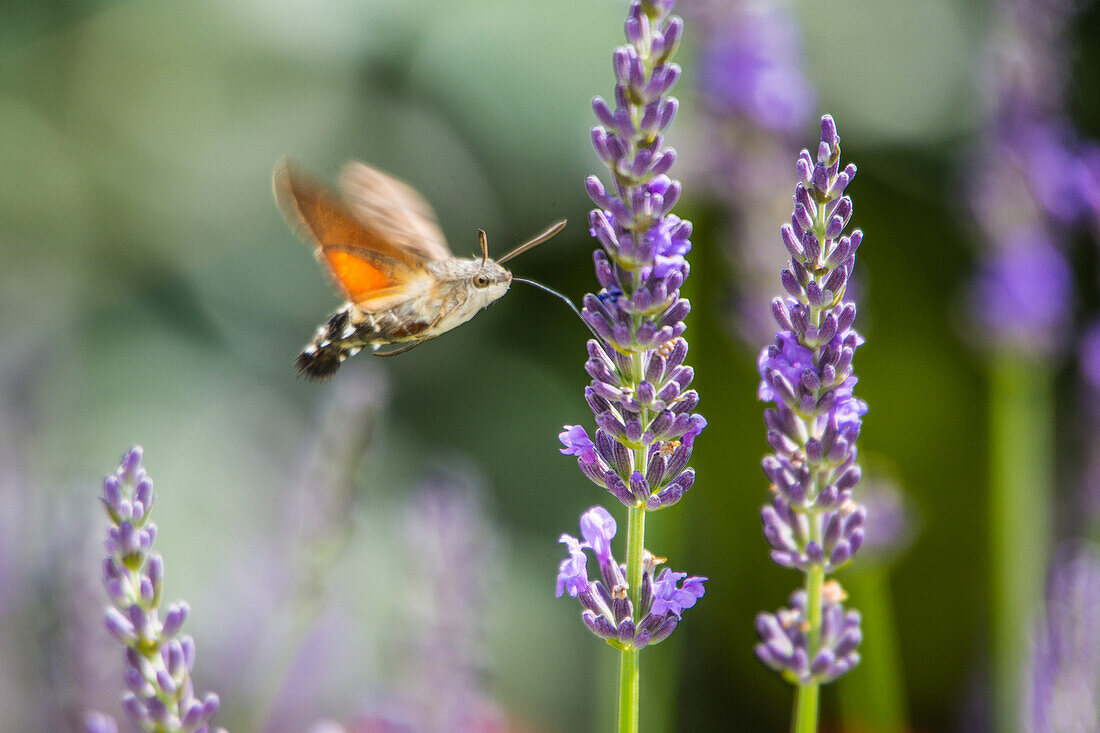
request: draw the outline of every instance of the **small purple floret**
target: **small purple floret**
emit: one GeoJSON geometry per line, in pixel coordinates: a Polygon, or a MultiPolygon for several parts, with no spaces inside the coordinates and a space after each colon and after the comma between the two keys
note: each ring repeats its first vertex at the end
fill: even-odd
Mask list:
{"type": "Polygon", "coordinates": [[[561,563],[557,580],[556,597],[561,597],[566,591],[572,597],[576,597],[588,587],[587,558],[582,549],[583,545],[574,537],[564,534],[560,537],[559,542],[566,544],[569,554],[561,563]]]}
{"type": "Polygon", "coordinates": [[[683,610],[690,608],[695,605],[696,601],[704,595],[703,583],[707,578],[695,576],[688,578],[686,573],[680,573],[665,569],[653,583],[653,604],[649,613],[660,615],[674,614],[677,618],[681,618],[683,610]]]}
{"type": "Polygon", "coordinates": [[[561,454],[577,456],[581,463],[589,466],[595,463],[597,458],[594,444],[589,437],[584,427],[579,425],[564,426],[564,431],[558,435],[563,446],[560,450],[561,454]]]}
{"type": "Polygon", "coordinates": [[[593,633],[624,648],[637,649],[662,641],[671,633],[684,610],[691,608],[704,594],[704,578],[666,569],[655,578],[656,560],[646,551],[643,566],[643,583],[639,613],[635,614],[634,605],[628,596],[623,569],[611,553],[610,542],[615,535],[615,523],[607,509],[597,506],[585,512],[580,521],[584,543],[569,534],[562,534],[559,541],[567,547],[568,555],[560,564],[556,590],[557,598],[567,593],[582,602],[582,620],[593,633]],[[601,579],[592,582],[588,576],[586,550],[591,551],[601,565],[601,579]]]}
{"type": "Polygon", "coordinates": [[[601,564],[607,561],[611,556],[610,543],[617,531],[615,520],[606,509],[600,506],[596,506],[584,513],[581,518],[580,524],[582,535],[585,539],[585,546],[591,549],[601,564]]]}

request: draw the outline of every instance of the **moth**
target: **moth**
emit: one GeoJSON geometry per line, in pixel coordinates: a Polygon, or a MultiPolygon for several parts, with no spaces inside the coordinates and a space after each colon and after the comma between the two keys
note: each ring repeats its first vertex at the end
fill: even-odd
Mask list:
{"type": "Polygon", "coordinates": [[[470,320],[480,310],[504,295],[514,278],[501,264],[554,236],[566,226],[564,219],[496,261],[489,259],[485,231],[479,230],[480,257],[456,258],[448,246],[431,207],[412,187],[359,161],[346,164],[338,178],[342,199],[330,191],[324,184],[285,160],[277,165],[272,178],[276,202],[288,224],[312,249],[321,265],[347,300],[320,328],[295,361],[298,374],[314,380],[329,379],[347,358],[368,347],[379,357],[401,354],[470,320]],[[386,345],[399,345],[395,349],[378,350],[386,345]]]}

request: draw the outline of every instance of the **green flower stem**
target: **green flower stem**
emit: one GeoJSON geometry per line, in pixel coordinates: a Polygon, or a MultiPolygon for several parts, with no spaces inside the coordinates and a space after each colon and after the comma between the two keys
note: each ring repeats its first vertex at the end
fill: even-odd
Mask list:
{"type": "Polygon", "coordinates": [[[991,486],[990,499],[993,635],[993,669],[994,731],[1001,733],[1020,731],[1018,706],[1031,617],[1042,601],[1044,577],[1050,543],[1051,504],[1053,495],[1053,370],[1048,360],[1038,357],[1029,358],[1015,351],[1001,350],[992,359],[990,381],[991,486]]]}
{"type": "MultiPolygon", "coordinates": [[[[807,647],[808,657],[812,660],[819,647],[822,616],[822,596],[824,580],[824,569],[819,566],[813,566],[806,572],[806,588],[807,598],[806,619],[809,626],[807,633],[808,640],[807,647]]],[[[799,685],[796,694],[795,709],[792,724],[792,733],[817,733],[819,683],[814,682],[809,684],[799,685]]],[[[815,524],[811,520],[811,528],[815,524]]]]}
{"type": "MultiPolygon", "coordinates": [[[[639,650],[626,650],[621,652],[618,721],[618,733],[637,733],[639,720],[639,683],[640,679],[639,650]]],[[[643,557],[645,518],[646,511],[644,507],[635,506],[628,508],[627,560],[627,580],[629,587],[628,592],[635,610],[639,608],[643,569],[643,557]]]]}
{"type": "Polygon", "coordinates": [[[618,733],[637,733],[639,724],[639,681],[640,677],[639,662],[639,651],[635,650],[621,651],[620,672],[620,681],[618,715],[618,733]]]}
{"type": "Polygon", "coordinates": [[[799,686],[795,699],[795,707],[792,725],[792,733],[816,733],[817,727],[819,684],[814,683],[809,685],[799,686]]]}
{"type": "Polygon", "coordinates": [[[847,675],[843,684],[838,687],[845,730],[870,731],[877,733],[904,733],[908,728],[906,707],[896,620],[889,584],[890,568],[887,564],[862,565],[845,577],[844,584],[847,590],[860,598],[865,650],[860,666],[847,675]]]}

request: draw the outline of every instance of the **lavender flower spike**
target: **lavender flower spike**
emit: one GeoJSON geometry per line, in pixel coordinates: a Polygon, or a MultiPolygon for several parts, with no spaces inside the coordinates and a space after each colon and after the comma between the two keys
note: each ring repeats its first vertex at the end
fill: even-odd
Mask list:
{"type": "MultiPolygon", "coordinates": [[[[162,607],[164,564],[160,555],[150,552],[158,530],[149,518],[155,499],[152,481],[141,464],[142,448],[135,446],[125,454],[117,470],[104,480],[101,499],[111,523],[107,533],[104,582],[112,604],[106,611],[105,624],[108,631],[125,649],[127,691],[122,698],[122,704],[134,722],[145,730],[160,733],[210,733],[209,723],[220,705],[217,695],[209,692],[200,699],[195,696],[190,674],[196,657],[193,638],[179,633],[190,608],[184,602],[162,607]]],[[[87,721],[88,731],[111,731],[115,722],[94,714],[87,721]]]]}
{"type": "Polygon", "coordinates": [[[678,622],[680,613],[702,595],[702,579],[666,573],[654,579],[655,560],[644,548],[645,514],[675,505],[694,486],[695,472],[688,465],[694,442],[707,422],[694,412],[700,397],[690,387],[695,371],[684,363],[688,352],[684,321],[691,307],[679,292],[690,270],[685,258],[690,248],[691,224],[672,214],[682,186],[668,175],[677,154],[664,144],[663,135],[677,114],[678,102],[668,94],[682,72],[671,60],[683,33],[683,20],[670,14],[676,0],[634,0],[624,23],[627,42],[612,53],[616,82],[612,102],[596,97],[592,106],[599,122],[590,135],[597,154],[607,167],[607,184],[595,175],[586,178],[586,187],[597,208],[590,212],[590,232],[600,245],[593,255],[599,290],[584,296],[582,316],[598,337],[589,341],[586,369],[592,380],[584,393],[597,425],[592,438],[585,426],[566,426],[560,436],[562,453],[575,456],[584,475],[627,507],[627,556],[624,568],[610,558],[609,541],[616,528],[606,510],[592,510],[583,517],[585,543],[563,534],[569,553],[558,579],[558,595],[568,591],[585,605],[582,617],[589,628],[621,650],[619,731],[638,730],[638,649],[668,636],[678,622]],[[600,563],[603,583],[588,583],[584,549],[592,549],[600,563]]]}
{"type": "Polygon", "coordinates": [[[591,233],[601,246],[594,254],[596,276],[602,289],[584,296],[583,317],[601,338],[589,340],[586,369],[593,380],[585,393],[598,427],[593,441],[583,426],[564,426],[562,452],[577,456],[582,471],[626,506],[654,510],[675,504],[693,484],[693,473],[687,466],[694,440],[706,423],[694,410],[699,394],[688,388],[695,372],[684,364],[688,349],[683,321],[691,306],[679,293],[689,271],[685,256],[690,249],[691,224],[670,213],[680,194],[680,183],[666,176],[676,152],[663,144],[663,133],[674,118],[679,103],[667,94],[681,70],[669,60],[681,37],[683,21],[668,14],[674,2],[633,2],[625,25],[629,44],[615,49],[615,110],[599,96],[592,103],[602,124],[592,128],[592,138],[597,151],[608,167],[613,184],[608,188],[594,175],[585,182],[596,208],[590,214],[591,233]]]}
{"type": "Polygon", "coordinates": [[[815,155],[804,149],[795,165],[800,179],[795,188],[792,221],[781,228],[781,237],[790,258],[780,277],[789,298],[773,300],[772,310],[779,327],[774,344],[764,349],[759,358],[760,399],[774,403],[765,412],[768,442],[774,451],[761,464],[771,483],[772,501],[762,509],[763,530],[777,564],[798,569],[806,575],[805,590],[793,595],[791,608],[759,616],[757,626],[762,642],[756,652],[763,661],[799,687],[795,732],[816,731],[818,685],[840,676],[859,660],[855,651],[860,638],[858,614],[844,613],[840,604],[844,594],[835,581],[825,584],[824,575],[846,564],[863,543],[866,511],[850,497],[861,476],[855,445],[867,405],[854,396],[853,356],[863,339],[852,329],[857,307],[843,298],[863,232],[844,233],[852,212],[852,200],[843,193],[857,171],[853,164],[840,168],[840,141],[832,116],[821,119],[821,139],[815,155]]]}

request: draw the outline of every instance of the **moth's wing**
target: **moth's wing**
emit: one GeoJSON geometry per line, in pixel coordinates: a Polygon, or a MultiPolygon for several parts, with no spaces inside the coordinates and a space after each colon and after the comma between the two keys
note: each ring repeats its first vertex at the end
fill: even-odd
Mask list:
{"type": "Polygon", "coordinates": [[[419,253],[383,236],[382,232],[365,227],[344,203],[316,179],[283,160],[275,169],[273,183],[276,202],[288,224],[305,241],[313,246],[316,257],[348,299],[367,310],[380,310],[400,301],[418,280],[429,277],[424,259],[419,253]]]}
{"type": "Polygon", "coordinates": [[[366,229],[419,254],[426,260],[435,261],[453,257],[430,204],[411,186],[361,162],[351,161],[344,166],[339,177],[340,189],[349,205],[366,229]]]}

